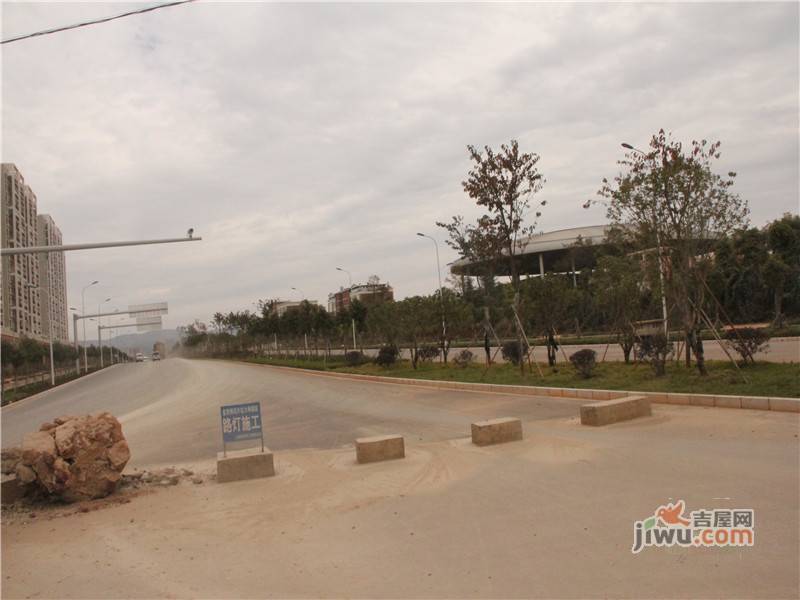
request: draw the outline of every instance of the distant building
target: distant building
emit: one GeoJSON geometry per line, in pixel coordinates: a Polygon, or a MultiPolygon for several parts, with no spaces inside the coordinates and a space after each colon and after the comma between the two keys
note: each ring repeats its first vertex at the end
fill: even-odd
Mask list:
{"type": "MultiPolygon", "coordinates": [[[[0,318],[3,336],[14,338],[26,336],[42,340],[49,339],[52,326],[54,340],[68,341],[67,292],[65,263],[63,253],[52,253],[48,261],[48,254],[23,254],[2,257],[2,298],[0,318]]],[[[62,244],[61,232],[49,215],[37,215],[37,198],[16,166],[10,163],[3,163],[0,167],[0,235],[3,247],[14,248],[53,245],[62,244]]]]}
{"type": "Polygon", "coordinates": [[[372,283],[355,285],[350,288],[342,288],[337,292],[329,294],[328,299],[328,311],[334,314],[344,311],[349,310],[351,302],[357,300],[368,306],[378,304],[385,301],[390,301],[394,300],[393,288],[387,283],[372,282],[372,283]]]}
{"type": "MultiPolygon", "coordinates": [[[[53,340],[69,343],[66,273],[64,253],[38,254],[42,307],[42,334],[47,340],[52,334],[53,340]]],[[[46,246],[62,245],[63,241],[61,232],[50,215],[38,215],[38,240],[37,245],[46,246]]]]}
{"type": "Polygon", "coordinates": [[[292,301],[286,301],[276,300],[272,305],[272,311],[280,317],[284,315],[288,310],[296,309],[299,308],[304,301],[309,302],[309,304],[316,305],[319,303],[314,300],[292,301]]]}

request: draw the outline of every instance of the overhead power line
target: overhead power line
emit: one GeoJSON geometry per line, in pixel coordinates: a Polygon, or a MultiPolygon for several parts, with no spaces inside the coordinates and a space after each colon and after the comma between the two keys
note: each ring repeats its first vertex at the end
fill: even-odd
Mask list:
{"type": "Polygon", "coordinates": [[[117,15],[65,26],[53,28],[2,40],[0,44],[6,44],[34,37],[47,35],[64,31],[107,22],[131,16],[188,3],[196,1],[197,0],[179,0],[176,1],[149,7],[128,12],[117,15]]]}

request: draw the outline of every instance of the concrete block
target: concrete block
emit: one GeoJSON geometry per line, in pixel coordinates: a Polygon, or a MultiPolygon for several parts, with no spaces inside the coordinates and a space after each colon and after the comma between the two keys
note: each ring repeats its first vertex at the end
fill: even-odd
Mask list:
{"type": "Polygon", "coordinates": [[[650,399],[640,395],[627,397],[584,405],[580,407],[581,422],[583,425],[600,426],[651,415],[650,399]]]}
{"type": "Polygon", "coordinates": [[[769,398],[769,410],[774,411],[789,412],[800,413],[800,399],[788,398],[769,398]]]}
{"type": "Polygon", "coordinates": [[[275,475],[273,455],[266,447],[262,453],[260,448],[250,448],[248,449],[227,451],[227,457],[220,452],[217,456],[217,482],[222,483],[268,477],[275,475]]]}
{"type": "Polygon", "coordinates": [[[477,422],[471,424],[472,442],[479,446],[489,445],[522,440],[522,428],[521,421],[517,418],[513,418],[507,417],[477,422]]]}
{"type": "Polygon", "coordinates": [[[405,458],[404,443],[404,438],[399,435],[386,435],[362,438],[355,439],[357,463],[368,463],[387,460],[405,458]]]}
{"type": "Polygon", "coordinates": [[[769,402],[769,398],[765,397],[755,397],[741,396],[741,407],[745,409],[770,410],[769,402]]]}
{"type": "Polygon", "coordinates": [[[715,396],[715,407],[732,408],[742,408],[741,398],[736,396],[715,396]]]}
{"type": "Polygon", "coordinates": [[[712,395],[696,394],[692,394],[688,396],[690,405],[695,406],[702,406],[713,407],[715,404],[715,397],[712,395]]]}
{"type": "Polygon", "coordinates": [[[578,398],[578,393],[577,395],[578,390],[571,388],[562,388],[562,397],[573,398],[578,398]]]}
{"type": "Polygon", "coordinates": [[[2,475],[2,487],[0,491],[0,496],[3,505],[11,504],[23,498],[25,494],[25,489],[23,485],[14,474],[2,475]]]}

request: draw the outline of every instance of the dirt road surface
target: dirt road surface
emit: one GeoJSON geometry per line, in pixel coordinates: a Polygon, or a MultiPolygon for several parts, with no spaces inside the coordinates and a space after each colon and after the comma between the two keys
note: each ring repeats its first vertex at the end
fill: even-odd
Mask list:
{"type": "Polygon", "coordinates": [[[206,361],[169,360],[159,364],[128,365],[76,382],[67,396],[30,398],[3,415],[3,441],[43,414],[88,411],[95,402],[110,404],[121,417],[139,467],[166,463],[213,475],[218,404],[260,398],[271,421],[267,428],[268,444],[276,450],[277,476],[267,479],[226,484],[188,482],[143,493],[124,504],[89,503],[86,513],[58,508],[5,512],[2,527],[2,596],[47,598],[466,597],[724,597],[795,598],[800,594],[800,526],[798,500],[800,485],[800,418],[795,414],[657,405],[652,417],[601,428],[583,428],[576,419],[578,401],[459,392],[341,380],[256,366],[206,361]],[[754,548],[649,548],[632,555],[633,521],[651,516],[661,503],[683,499],[688,510],[750,507],[756,512],[754,548]],[[523,417],[526,440],[482,449],[472,445],[467,437],[471,420],[502,415],[523,417]],[[404,432],[407,459],[357,466],[351,442],[356,434],[404,432]]]}

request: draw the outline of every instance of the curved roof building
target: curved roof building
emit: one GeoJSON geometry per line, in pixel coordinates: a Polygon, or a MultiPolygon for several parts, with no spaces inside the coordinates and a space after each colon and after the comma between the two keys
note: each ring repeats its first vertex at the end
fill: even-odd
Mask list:
{"type": "MultiPolygon", "coordinates": [[[[611,227],[607,225],[596,225],[558,230],[534,234],[518,242],[519,248],[517,258],[520,274],[543,274],[547,272],[574,272],[594,265],[597,247],[605,244],[607,233],[611,227]]],[[[451,273],[459,275],[480,275],[486,271],[486,263],[473,262],[463,258],[451,263],[451,273]]],[[[510,276],[509,262],[500,260],[494,266],[493,273],[498,276],[510,276]]]]}

